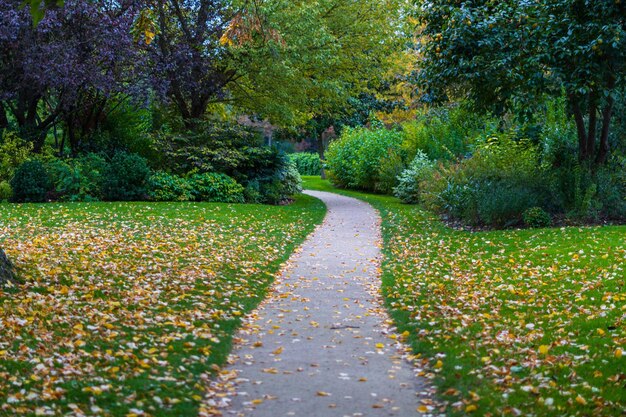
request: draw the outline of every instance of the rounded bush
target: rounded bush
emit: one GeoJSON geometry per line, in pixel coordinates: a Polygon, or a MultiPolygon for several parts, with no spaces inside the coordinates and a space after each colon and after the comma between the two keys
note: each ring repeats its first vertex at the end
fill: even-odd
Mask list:
{"type": "Polygon", "coordinates": [[[394,188],[394,195],[405,203],[412,204],[417,204],[420,200],[420,183],[427,178],[433,169],[433,164],[425,153],[421,151],[418,151],[415,158],[410,165],[398,178],[398,186],[394,188]]]}
{"type": "Polygon", "coordinates": [[[102,188],[104,198],[109,201],[139,201],[146,199],[148,180],[151,173],[146,160],[140,156],[135,154],[117,153],[106,168],[104,175],[102,188]]]}
{"type": "Polygon", "coordinates": [[[189,201],[194,199],[193,190],[192,186],[189,181],[181,177],[163,172],[158,172],[149,177],[149,189],[148,193],[151,200],[163,202],[170,201],[189,201]]]}
{"type": "Polygon", "coordinates": [[[396,180],[398,173],[404,169],[404,156],[401,147],[403,136],[402,132],[380,128],[373,130],[362,128],[351,129],[347,128],[343,132],[340,138],[331,144],[327,153],[327,166],[329,170],[329,175],[333,183],[341,187],[383,192],[391,192],[396,180]],[[393,178],[393,182],[388,181],[389,177],[393,178]],[[393,175],[389,175],[390,171],[393,175]]]}
{"type": "Polygon", "coordinates": [[[300,175],[315,176],[319,176],[321,172],[322,164],[318,154],[306,152],[300,153],[294,153],[289,155],[290,160],[295,163],[297,170],[300,175]]]}
{"type": "Polygon", "coordinates": [[[37,203],[46,201],[48,193],[52,190],[52,182],[48,173],[43,163],[37,160],[28,160],[19,166],[15,172],[14,176],[10,183],[13,193],[11,201],[16,202],[30,202],[37,203]]]}
{"type": "Polygon", "coordinates": [[[192,195],[196,201],[229,203],[244,203],[244,187],[232,178],[224,174],[215,173],[194,174],[189,180],[192,190],[192,195]]]}
{"type": "Polygon", "coordinates": [[[543,209],[539,207],[533,207],[523,212],[523,219],[526,226],[533,228],[542,228],[549,227],[552,222],[551,216],[543,209]]]}
{"type": "Polygon", "coordinates": [[[13,194],[13,192],[11,186],[8,181],[1,181],[0,184],[0,201],[6,201],[11,199],[13,194]]]}

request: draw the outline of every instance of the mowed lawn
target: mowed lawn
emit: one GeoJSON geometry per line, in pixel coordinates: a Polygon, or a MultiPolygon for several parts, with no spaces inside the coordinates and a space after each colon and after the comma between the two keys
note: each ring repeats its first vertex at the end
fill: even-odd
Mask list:
{"type": "Polygon", "coordinates": [[[176,203],[111,203],[20,205],[0,204],[0,244],[15,263],[24,282],[19,287],[0,290],[0,415],[190,416],[212,408],[204,399],[208,377],[227,357],[233,333],[242,316],[258,304],[282,263],[323,218],[326,209],[321,202],[306,196],[299,196],[293,205],[278,206],[176,203]]]}
{"type": "MultiPolygon", "coordinates": [[[[384,238],[383,289],[387,304],[394,319],[426,367],[425,374],[433,379],[443,399],[449,403],[445,413],[451,415],[511,416],[622,416],[626,410],[626,227],[594,227],[472,233],[452,230],[418,207],[401,204],[395,198],[340,191],[368,201],[382,213],[384,238]]],[[[306,189],[333,190],[329,183],[307,177],[306,189]]],[[[435,412],[432,406],[425,404],[418,411],[425,413],[435,412]]]]}

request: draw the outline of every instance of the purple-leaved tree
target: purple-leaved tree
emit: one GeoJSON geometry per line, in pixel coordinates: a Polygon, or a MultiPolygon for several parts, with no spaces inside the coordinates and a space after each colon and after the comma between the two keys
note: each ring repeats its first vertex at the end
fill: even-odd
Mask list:
{"type": "Polygon", "coordinates": [[[21,0],[0,0],[0,124],[7,124],[9,117],[16,121],[23,137],[33,141],[35,152],[41,150],[48,132],[55,123],[64,122],[70,147],[75,151],[80,145],[81,138],[96,128],[105,117],[106,104],[113,98],[118,99],[120,95],[134,95],[141,91],[141,72],[144,68],[142,47],[132,34],[133,25],[141,7],[135,0],[96,2],[86,0],[66,0],[63,7],[47,11],[44,18],[35,26],[28,10],[21,7],[21,0]]]}

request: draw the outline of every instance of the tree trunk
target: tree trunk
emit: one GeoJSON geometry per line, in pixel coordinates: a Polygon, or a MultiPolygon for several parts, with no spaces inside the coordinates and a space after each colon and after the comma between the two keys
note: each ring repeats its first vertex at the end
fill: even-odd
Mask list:
{"type": "Polygon", "coordinates": [[[4,129],[9,127],[9,124],[5,109],[3,104],[0,101],[0,129],[4,129]]]}
{"type": "Polygon", "coordinates": [[[596,163],[600,165],[606,163],[608,159],[609,151],[609,138],[610,124],[613,111],[614,101],[613,97],[610,95],[604,108],[602,112],[602,129],[600,139],[600,145],[596,159],[596,163]]]}
{"type": "Polygon", "coordinates": [[[596,139],[597,133],[597,113],[598,107],[596,94],[591,94],[590,97],[589,109],[588,122],[588,130],[586,148],[586,155],[588,159],[592,158],[595,152],[596,139]]]}
{"type": "Polygon", "coordinates": [[[2,249],[0,249],[0,287],[8,282],[16,282],[16,277],[13,265],[11,263],[2,249]]]}
{"type": "MultiPolygon", "coordinates": [[[[600,145],[596,159],[596,163],[599,165],[605,164],[607,162],[610,150],[609,145],[609,139],[610,125],[614,107],[614,96],[609,93],[604,107],[602,110],[602,129],[600,139],[600,145]]],[[[608,88],[610,93],[612,93],[615,86],[615,79],[613,76],[609,76],[607,83],[608,88]]]]}
{"type": "Polygon", "coordinates": [[[582,162],[588,158],[587,151],[587,133],[585,127],[584,119],[583,115],[578,98],[573,94],[569,94],[568,97],[572,110],[576,124],[579,147],[579,158],[582,162]]]}
{"type": "Polygon", "coordinates": [[[321,166],[320,173],[321,179],[326,179],[326,174],[324,168],[323,162],[325,159],[325,149],[324,138],[324,134],[322,131],[317,137],[317,143],[319,158],[320,156],[321,166]]]}

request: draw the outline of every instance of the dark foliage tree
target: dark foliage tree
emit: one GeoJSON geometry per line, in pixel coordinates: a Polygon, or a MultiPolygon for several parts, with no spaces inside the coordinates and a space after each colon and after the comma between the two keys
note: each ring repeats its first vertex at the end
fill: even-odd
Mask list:
{"type": "Polygon", "coordinates": [[[154,15],[156,39],[151,49],[153,77],[159,84],[157,89],[164,87],[167,95],[176,106],[187,127],[192,127],[193,123],[205,115],[209,103],[213,101],[223,101],[226,95],[225,88],[237,75],[235,71],[226,67],[224,61],[225,48],[220,41],[233,15],[230,1],[214,0],[191,1],[187,0],[155,0],[149,2],[154,15]]]}
{"type": "Polygon", "coordinates": [[[16,122],[24,137],[33,141],[35,150],[40,152],[49,129],[59,121],[64,121],[70,146],[74,150],[80,147],[80,140],[96,128],[106,115],[107,103],[119,94],[134,94],[141,90],[142,54],[134,38],[132,30],[139,8],[135,1],[127,0],[112,2],[94,2],[86,0],[67,0],[62,7],[47,10],[42,20],[35,27],[30,13],[22,8],[20,0],[0,0],[0,111],[6,120],[8,112],[16,122]]]}

